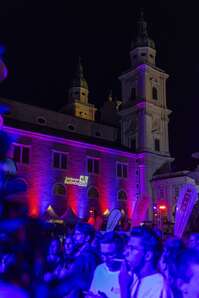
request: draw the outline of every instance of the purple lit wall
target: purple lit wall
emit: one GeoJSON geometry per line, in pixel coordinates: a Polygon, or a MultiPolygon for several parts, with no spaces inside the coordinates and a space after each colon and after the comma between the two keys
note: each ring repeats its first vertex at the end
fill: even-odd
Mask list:
{"type": "Polygon", "coordinates": [[[136,159],[137,155],[122,151],[71,140],[68,140],[56,137],[27,131],[4,126],[4,130],[17,138],[17,143],[25,144],[30,146],[30,165],[18,165],[18,173],[25,178],[28,184],[28,191],[27,196],[29,211],[31,215],[36,215],[43,214],[50,204],[56,212],[64,213],[67,207],[71,207],[75,214],[82,218],[88,216],[88,189],[91,185],[96,188],[99,194],[99,204],[102,214],[106,209],[110,209],[116,208],[120,205],[117,199],[118,191],[123,190],[127,193],[126,211],[131,218],[136,199],[136,159]],[[53,185],[56,183],[64,184],[64,180],[65,176],[77,178],[81,175],[88,175],[87,170],[87,157],[99,158],[100,162],[100,175],[89,175],[88,187],[82,187],[75,185],[66,185],[66,197],[55,197],[53,193],[53,185]],[[54,169],[52,166],[52,149],[68,153],[68,166],[66,170],[54,169]],[[116,161],[123,161],[128,163],[128,179],[116,178],[116,161]]]}

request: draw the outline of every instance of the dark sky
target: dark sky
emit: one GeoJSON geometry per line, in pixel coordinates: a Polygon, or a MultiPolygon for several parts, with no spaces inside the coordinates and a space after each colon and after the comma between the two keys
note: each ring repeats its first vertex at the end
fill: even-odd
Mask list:
{"type": "Polygon", "coordinates": [[[117,76],[130,67],[129,53],[131,40],[136,36],[136,21],[139,15],[140,8],[143,8],[145,18],[148,22],[149,35],[155,40],[157,51],[157,66],[165,70],[170,76],[167,86],[167,97],[168,107],[173,110],[170,123],[170,133],[171,153],[176,159],[176,166],[182,169],[193,163],[190,157],[192,152],[199,151],[199,134],[197,130],[199,126],[199,25],[198,10],[193,5],[189,7],[175,4],[176,1],[101,1],[81,1],[59,0],[55,1],[37,0],[0,0],[0,43],[6,46],[4,58],[9,70],[9,76],[0,86],[0,96],[53,109],[57,109],[66,103],[68,90],[75,71],[78,56],[82,56],[84,68],[90,91],[90,101],[99,106],[106,98],[109,89],[113,89],[113,96],[120,99],[120,86],[117,76]]]}

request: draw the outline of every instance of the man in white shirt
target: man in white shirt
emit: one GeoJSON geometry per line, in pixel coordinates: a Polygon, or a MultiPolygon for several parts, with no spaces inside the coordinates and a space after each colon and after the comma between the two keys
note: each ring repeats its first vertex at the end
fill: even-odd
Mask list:
{"type": "Polygon", "coordinates": [[[104,262],[97,267],[94,273],[94,277],[93,278],[88,296],[92,297],[97,295],[98,296],[106,297],[111,298],[120,298],[120,290],[118,277],[120,270],[122,259],[121,259],[122,244],[122,240],[120,236],[115,232],[107,232],[103,237],[100,243],[101,256],[103,261],[104,262]]]}
{"type": "Polygon", "coordinates": [[[130,237],[124,253],[125,259],[122,265],[119,278],[120,282],[121,298],[155,298],[170,297],[169,291],[168,293],[165,282],[163,276],[157,272],[156,267],[158,259],[160,255],[161,244],[159,240],[154,232],[144,227],[136,227],[132,229],[130,237]]]}

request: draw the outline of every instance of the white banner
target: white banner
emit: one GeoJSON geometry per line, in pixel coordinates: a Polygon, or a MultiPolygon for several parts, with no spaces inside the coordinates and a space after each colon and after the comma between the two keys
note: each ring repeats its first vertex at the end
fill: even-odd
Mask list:
{"type": "Polygon", "coordinates": [[[176,212],[175,219],[174,231],[174,235],[178,237],[182,237],[183,233],[184,232],[190,216],[192,211],[198,195],[196,187],[192,184],[187,184],[182,187],[182,188],[179,193],[177,200],[176,212]]]}
{"type": "Polygon", "coordinates": [[[120,210],[115,208],[116,209],[112,209],[111,213],[109,215],[107,224],[106,228],[106,232],[113,231],[114,231],[114,230],[122,216],[122,214],[120,210]]]}

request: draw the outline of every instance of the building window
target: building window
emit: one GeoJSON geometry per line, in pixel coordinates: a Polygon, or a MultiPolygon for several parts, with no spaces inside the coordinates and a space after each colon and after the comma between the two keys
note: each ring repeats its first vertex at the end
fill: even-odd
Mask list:
{"type": "Polygon", "coordinates": [[[128,175],[127,170],[127,165],[126,163],[118,162],[117,161],[117,166],[116,171],[117,177],[122,178],[127,178],[128,175]]]}
{"type": "Polygon", "coordinates": [[[132,138],[134,139],[131,139],[130,143],[130,147],[134,153],[136,150],[136,138],[132,138]]]}
{"type": "Polygon", "coordinates": [[[158,88],[154,87],[152,89],[152,96],[153,100],[157,100],[158,98],[157,89],[158,88]]]}
{"type": "Polygon", "coordinates": [[[127,196],[125,191],[122,190],[118,192],[118,200],[121,201],[127,201],[127,196]]]}
{"type": "Polygon", "coordinates": [[[94,134],[98,137],[100,137],[101,136],[101,132],[98,131],[94,134]]]}
{"type": "Polygon", "coordinates": [[[72,131],[75,130],[75,129],[73,125],[69,124],[68,127],[68,129],[72,131]]]}
{"type": "Polygon", "coordinates": [[[25,145],[19,144],[13,144],[14,148],[13,149],[13,157],[14,161],[20,163],[25,164],[29,164],[30,162],[30,147],[25,145]]]}
{"type": "Polygon", "coordinates": [[[98,214],[99,210],[100,212],[99,198],[99,194],[96,188],[92,186],[91,186],[88,191],[88,209],[89,213],[94,215],[98,214]]]}
{"type": "Polygon", "coordinates": [[[37,123],[39,123],[41,125],[46,125],[47,121],[44,117],[40,116],[41,117],[37,117],[36,121],[37,119],[37,123]]]}
{"type": "Polygon", "coordinates": [[[141,53],[141,56],[146,56],[146,53],[141,53]]]}
{"type": "Polygon", "coordinates": [[[87,160],[87,169],[88,173],[97,174],[99,174],[99,159],[89,158],[87,160]]]}
{"type": "Polygon", "coordinates": [[[160,151],[160,140],[156,138],[154,142],[155,142],[155,151],[160,151]]]}
{"type": "Polygon", "coordinates": [[[99,195],[97,189],[94,187],[90,187],[88,191],[88,198],[91,200],[95,200],[99,198],[99,195]]]}
{"type": "Polygon", "coordinates": [[[65,196],[66,193],[65,186],[60,183],[56,183],[53,188],[53,194],[57,196],[65,196]]]}
{"type": "Polygon", "coordinates": [[[67,169],[67,153],[55,151],[53,151],[53,157],[52,155],[53,161],[53,167],[59,169],[67,169]]]}
{"type": "Polygon", "coordinates": [[[136,89],[134,86],[131,90],[131,101],[134,101],[136,98],[136,89]]]}

